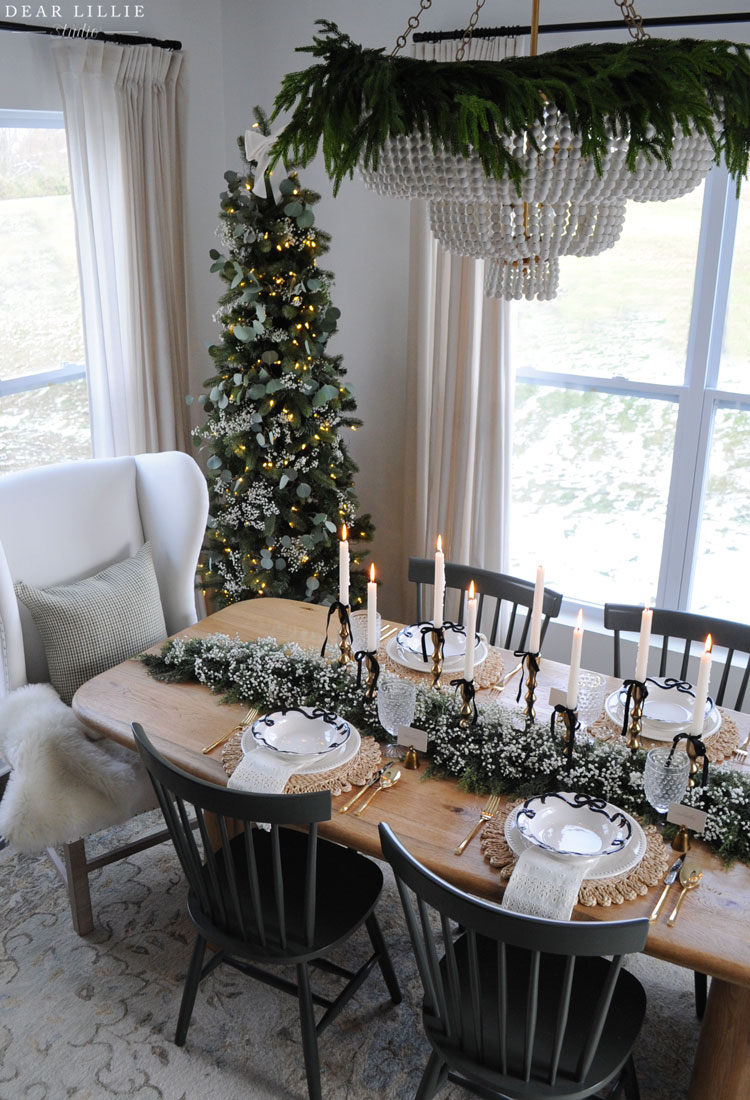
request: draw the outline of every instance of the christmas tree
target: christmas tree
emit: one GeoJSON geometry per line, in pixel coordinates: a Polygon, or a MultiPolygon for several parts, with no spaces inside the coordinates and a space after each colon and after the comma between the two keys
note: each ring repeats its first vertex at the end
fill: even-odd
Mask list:
{"type": "MultiPolygon", "coordinates": [[[[330,236],[316,227],[313,208],[321,196],[303,187],[295,170],[279,181],[276,194],[267,174],[255,185],[258,161],[246,159],[243,139],[238,140],[246,171],[225,173],[227,188],[220,198],[220,238],[225,252],[211,250],[212,268],[226,285],[216,317],[223,326],[221,339],[208,349],[216,369],[199,398],[207,418],[195,433],[195,442],[211,450],[207,465],[210,502],[206,553],[201,567],[202,585],[218,606],[257,596],[278,596],[325,603],[338,597],[338,531],[345,523],[353,543],[350,603],[362,603],[366,580],[355,568],[366,552],[359,544],[372,538],[373,529],[369,515],[360,515],[352,481],[356,468],[339,433],[362,423],[350,415],[357,407],[340,358],[325,351],[341,313],[331,303],[332,274],[317,267],[319,257],[328,251],[330,236]]],[[[266,118],[256,110],[259,132],[268,133],[266,118]]]]}

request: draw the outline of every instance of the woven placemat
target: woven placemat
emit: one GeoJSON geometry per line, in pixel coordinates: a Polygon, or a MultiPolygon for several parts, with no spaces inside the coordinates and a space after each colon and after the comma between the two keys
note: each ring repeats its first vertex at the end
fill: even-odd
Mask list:
{"type": "MultiPolygon", "coordinates": [[[[647,844],[646,852],[638,865],[622,875],[602,880],[584,880],[579,891],[578,903],[588,907],[617,905],[647,893],[650,887],[662,883],[670,861],[662,836],[656,827],[651,825],[644,828],[647,844]]],[[[510,804],[485,826],[481,839],[481,847],[486,860],[505,879],[510,878],[516,863],[516,857],[506,841],[504,827],[507,816],[522,800],[510,804]]]]}
{"type": "MultiPolygon", "coordinates": [[[[735,720],[720,708],[722,720],[719,730],[714,734],[703,739],[706,747],[706,754],[710,762],[716,764],[721,763],[732,757],[734,751],[738,746],[740,738],[739,730],[735,720]]],[[[611,740],[621,734],[621,727],[604,713],[597,721],[587,728],[586,732],[605,740],[611,740]]],[[[671,742],[657,741],[641,736],[641,743],[643,748],[664,747],[669,747],[671,742]]]]}
{"type": "MultiPolygon", "coordinates": [[[[284,788],[284,793],[297,794],[328,790],[335,796],[351,790],[353,786],[362,786],[372,779],[382,762],[380,745],[373,737],[365,736],[356,755],[348,762],[328,772],[302,775],[292,775],[284,788]]],[[[241,745],[242,731],[239,731],[225,743],[222,752],[222,761],[228,776],[232,774],[243,756],[241,745]]]]}
{"type": "MultiPolygon", "coordinates": [[[[479,665],[475,666],[474,673],[474,683],[477,690],[488,688],[499,682],[503,674],[504,664],[501,651],[493,646],[488,646],[488,657],[479,665]]],[[[380,665],[389,671],[403,678],[408,679],[420,686],[430,687],[432,678],[431,671],[423,672],[411,669],[395,661],[387,655],[385,647],[381,645],[377,655],[380,665]]],[[[445,686],[452,680],[462,676],[462,670],[450,673],[442,672],[442,682],[445,686]]]]}

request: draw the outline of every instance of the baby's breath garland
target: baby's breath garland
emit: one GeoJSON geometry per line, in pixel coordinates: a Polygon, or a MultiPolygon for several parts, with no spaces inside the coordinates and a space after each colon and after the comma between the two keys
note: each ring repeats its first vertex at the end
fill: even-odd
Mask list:
{"type": "MultiPolygon", "coordinates": [[[[497,703],[479,703],[478,723],[467,732],[459,727],[460,700],[454,694],[418,687],[414,725],[429,732],[430,774],[455,778],[470,791],[506,793],[524,797],[548,791],[572,789],[601,797],[650,822],[656,817],[643,792],[644,750],[633,752],[622,744],[582,737],[577,741],[571,772],[567,771],[564,749],[559,736],[546,725],[536,724],[524,730],[519,713],[497,703]]],[[[362,732],[383,741],[386,736],[378,721],[376,704],[366,701],[351,672],[293,643],[281,644],[271,637],[248,642],[219,633],[203,638],[181,637],[165,644],[160,654],[141,657],[153,677],[165,682],[199,681],[231,703],[241,702],[271,709],[315,704],[336,712],[353,723],[362,732]]],[[[750,863],[750,781],[736,770],[712,767],[707,788],[697,787],[686,796],[685,803],[708,810],[708,818],[702,839],[725,860],[750,863]]],[[[384,672],[383,679],[394,678],[394,674],[384,672]]]]}

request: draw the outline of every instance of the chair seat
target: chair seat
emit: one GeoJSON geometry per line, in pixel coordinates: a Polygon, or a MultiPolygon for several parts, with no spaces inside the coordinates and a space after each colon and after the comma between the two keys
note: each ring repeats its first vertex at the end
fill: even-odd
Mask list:
{"type": "MultiPolygon", "coordinates": [[[[317,843],[316,920],[312,943],[308,943],[304,928],[306,863],[309,854],[307,833],[294,829],[279,829],[286,921],[286,945],[282,946],[275,899],[270,889],[261,894],[261,909],[265,942],[261,939],[251,900],[251,886],[248,876],[244,833],[234,837],[230,846],[236,880],[240,916],[227,905],[225,914],[204,912],[194,891],[189,892],[188,906],[191,917],[206,938],[230,953],[250,960],[282,964],[314,958],[347,939],[372,911],[383,888],[383,875],[377,864],[356,852],[320,838],[317,843]]],[[[259,883],[272,883],[272,833],[257,829],[254,833],[256,870],[259,883]]],[[[224,857],[220,854],[215,862],[220,884],[219,895],[226,900],[231,896],[224,867],[224,857]]]]}
{"type": "MultiPolygon", "coordinates": [[[[544,954],[541,959],[536,1030],[530,1082],[523,1084],[524,1042],[529,981],[528,953],[506,945],[508,1034],[506,1072],[503,1073],[498,1038],[497,943],[482,937],[477,938],[478,972],[481,976],[481,1050],[474,1035],[447,1037],[442,1024],[434,1017],[428,1004],[423,1004],[423,1023],[428,1040],[450,1070],[515,1100],[542,1100],[546,1097],[585,1097],[597,1091],[617,1073],[627,1059],[641,1027],[646,1007],[646,997],[640,982],[624,970],[620,972],[602,1037],[589,1071],[581,1082],[576,1079],[577,1063],[589,1030],[591,1014],[610,967],[609,960],[596,957],[577,957],[568,1022],[563,1043],[556,1082],[550,1086],[548,1073],[539,1071],[549,1064],[566,961],[566,956],[544,954]]],[[[464,934],[454,943],[463,1020],[472,1019],[467,938],[464,934]]],[[[448,980],[446,959],[439,966],[448,980]]]]}

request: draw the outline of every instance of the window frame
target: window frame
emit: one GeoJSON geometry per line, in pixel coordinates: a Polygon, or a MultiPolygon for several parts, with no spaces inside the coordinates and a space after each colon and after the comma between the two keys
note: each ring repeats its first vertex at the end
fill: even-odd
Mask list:
{"type": "MultiPolygon", "coordinates": [[[[57,367],[52,367],[48,370],[25,376],[0,377],[0,398],[16,394],[45,388],[51,385],[86,379],[86,364],[63,362],[57,367]]],[[[57,129],[64,130],[64,115],[62,111],[15,109],[0,108],[0,129],[57,129]]]]}
{"type": "MultiPolygon", "coordinates": [[[[572,373],[540,371],[529,367],[518,367],[515,381],[519,383],[671,401],[678,406],[657,591],[642,594],[660,606],[689,610],[709,464],[714,415],[718,408],[750,410],[750,388],[745,392],[721,390],[718,383],[727,312],[739,205],[736,186],[723,163],[712,168],[705,180],[683,382],[671,384],[642,382],[622,376],[602,377],[572,373]]],[[[565,598],[562,611],[565,617],[581,606],[594,621],[601,621],[601,606],[573,596],[565,598]]]]}

